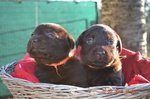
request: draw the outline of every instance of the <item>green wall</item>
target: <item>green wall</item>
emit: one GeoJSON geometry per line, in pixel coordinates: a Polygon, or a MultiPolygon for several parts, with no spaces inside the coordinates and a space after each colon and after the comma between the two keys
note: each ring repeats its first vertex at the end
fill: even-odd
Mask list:
{"type": "Polygon", "coordinates": [[[30,35],[34,29],[37,23],[39,24],[44,22],[54,22],[60,24],[66,28],[74,37],[76,39],[81,32],[89,26],[97,22],[97,4],[94,2],[78,2],[80,3],[72,2],[45,2],[48,0],[39,1],[41,2],[36,3],[32,0],[28,0],[28,1],[19,3],[15,1],[9,2],[4,2],[0,1],[0,65],[4,65],[11,62],[15,60],[18,60],[22,58],[26,51],[26,46],[27,42],[29,39],[30,35]]]}
{"type": "MultiPolygon", "coordinates": [[[[2,0],[4,1],[0,1],[0,66],[4,65],[11,62],[15,60],[19,60],[23,57],[26,52],[26,46],[32,32],[37,24],[48,22],[54,22],[60,24],[66,28],[74,37],[76,39],[80,33],[86,29],[89,26],[95,23],[97,23],[97,6],[96,2],[51,2],[47,2],[47,0],[41,0],[37,3],[34,2],[34,0],[30,0],[24,1],[26,0],[19,0],[24,2],[17,2],[17,0],[6,0],[8,1],[2,0]]],[[[0,97],[6,95],[10,95],[9,91],[6,88],[1,82],[1,79],[0,81],[0,97]]]]}
{"type": "Polygon", "coordinates": [[[74,37],[76,39],[81,32],[89,26],[97,22],[97,6],[96,2],[62,2],[46,2],[47,0],[40,1],[37,3],[34,2],[34,0],[27,0],[29,1],[24,1],[20,2],[14,1],[5,2],[0,1],[0,65],[4,65],[11,62],[15,60],[19,60],[22,58],[26,51],[26,46],[30,36],[36,25],[36,23],[40,24],[41,23],[50,22],[54,22],[60,24],[66,28],[74,37]]]}

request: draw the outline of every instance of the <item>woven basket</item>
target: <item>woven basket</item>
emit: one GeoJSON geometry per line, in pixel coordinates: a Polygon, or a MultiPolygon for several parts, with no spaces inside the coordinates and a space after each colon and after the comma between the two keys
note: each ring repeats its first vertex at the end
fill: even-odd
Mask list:
{"type": "Polygon", "coordinates": [[[12,77],[10,74],[14,69],[14,68],[17,63],[18,62],[12,62],[14,63],[7,64],[7,65],[0,68],[0,76],[3,82],[8,88],[13,96],[14,99],[117,99],[150,99],[150,84],[140,84],[129,86],[102,86],[83,88],[74,86],[66,85],[47,84],[45,83],[33,83],[26,80],[21,79],[12,77]]]}

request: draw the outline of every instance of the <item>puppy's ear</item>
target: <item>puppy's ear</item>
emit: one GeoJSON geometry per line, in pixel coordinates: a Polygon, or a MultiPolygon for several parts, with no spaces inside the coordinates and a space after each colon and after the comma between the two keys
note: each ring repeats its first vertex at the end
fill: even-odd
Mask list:
{"type": "Polygon", "coordinates": [[[80,45],[81,45],[81,39],[82,41],[81,37],[82,39],[81,35],[77,38],[76,43],[76,47],[80,45]]]}
{"type": "Polygon", "coordinates": [[[80,57],[81,46],[79,45],[78,45],[75,51],[75,57],[80,60],[81,60],[80,57]]]}
{"type": "Polygon", "coordinates": [[[68,39],[69,46],[72,50],[74,48],[75,42],[73,38],[73,37],[70,36],[66,39],[68,39]]]}
{"type": "Polygon", "coordinates": [[[75,55],[78,60],[82,60],[80,58],[80,53],[82,46],[81,48],[82,44],[83,37],[85,33],[86,32],[82,32],[78,38],[77,37],[76,44],[76,48],[75,55]]]}
{"type": "Polygon", "coordinates": [[[117,41],[117,46],[116,46],[119,52],[120,54],[122,50],[122,43],[121,39],[117,33],[116,35],[118,40],[117,41]]]}
{"type": "Polygon", "coordinates": [[[78,38],[77,37],[76,43],[76,47],[79,47],[77,46],[82,45],[82,42],[84,35],[86,32],[82,32],[78,38]]]}

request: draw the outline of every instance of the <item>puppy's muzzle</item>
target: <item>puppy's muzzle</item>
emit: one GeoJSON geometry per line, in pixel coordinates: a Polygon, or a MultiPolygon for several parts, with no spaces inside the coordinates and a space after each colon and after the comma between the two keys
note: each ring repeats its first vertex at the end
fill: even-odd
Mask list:
{"type": "Polygon", "coordinates": [[[96,60],[103,61],[105,60],[106,55],[106,51],[102,48],[96,48],[96,50],[94,50],[94,55],[96,59],[96,60]]]}
{"type": "Polygon", "coordinates": [[[100,59],[104,57],[106,53],[104,49],[103,51],[102,47],[101,49],[100,49],[97,51],[96,52],[97,59],[98,58],[100,59]]]}
{"type": "Polygon", "coordinates": [[[35,38],[36,39],[32,39],[31,43],[33,44],[38,43],[39,40],[35,38]]]}
{"type": "Polygon", "coordinates": [[[32,48],[35,49],[39,46],[39,39],[35,39],[37,38],[33,39],[32,39],[30,43],[31,43],[32,48]]]}
{"type": "Polygon", "coordinates": [[[39,42],[41,41],[40,40],[36,38],[32,39],[31,39],[28,45],[28,52],[29,52],[31,56],[36,57],[41,57],[39,58],[46,57],[44,58],[49,57],[49,54],[45,53],[47,52],[45,47],[41,45],[43,44],[39,42]]]}

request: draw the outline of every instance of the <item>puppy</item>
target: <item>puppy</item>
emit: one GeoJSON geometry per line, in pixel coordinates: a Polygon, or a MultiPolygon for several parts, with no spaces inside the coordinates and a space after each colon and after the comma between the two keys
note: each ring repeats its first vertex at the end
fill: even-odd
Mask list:
{"type": "Polygon", "coordinates": [[[73,52],[74,46],[74,41],[73,39],[63,27],[57,24],[53,23],[44,23],[46,24],[41,24],[38,26],[36,28],[32,34],[27,46],[27,51],[30,55],[30,56],[34,58],[37,64],[36,73],[37,74],[35,74],[40,81],[41,82],[45,83],[62,84],[73,85],[82,87],[86,87],[86,81],[85,72],[82,65],[80,63],[74,56],[74,50],[73,52]]]}
{"type": "Polygon", "coordinates": [[[120,51],[121,53],[122,45],[121,40],[120,38],[115,31],[108,26],[106,25],[101,24],[98,24],[94,25],[89,28],[82,33],[77,40],[76,44],[77,48],[77,49],[80,53],[79,59],[80,57],[81,62],[84,66],[85,69],[87,73],[88,84],[89,86],[106,85],[113,85],[118,86],[122,85],[122,72],[121,67],[122,69],[121,62],[119,56],[120,51]]]}

